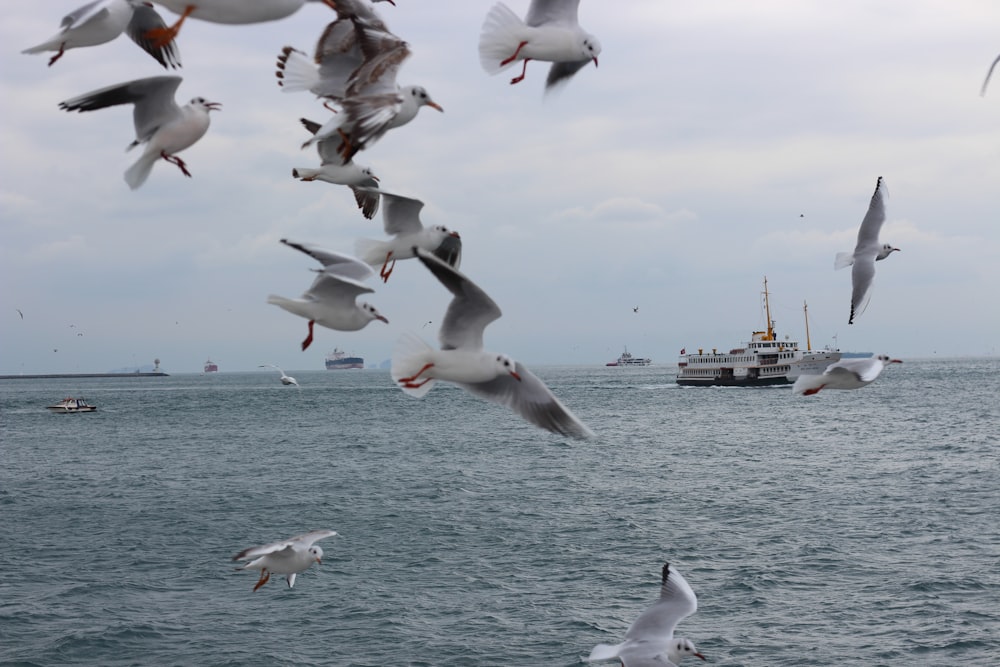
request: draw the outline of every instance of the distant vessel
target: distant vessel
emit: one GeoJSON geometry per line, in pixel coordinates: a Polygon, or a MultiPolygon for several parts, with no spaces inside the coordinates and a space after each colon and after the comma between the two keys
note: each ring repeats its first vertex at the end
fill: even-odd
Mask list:
{"type": "Polygon", "coordinates": [[[218,365],[213,362],[210,359],[205,362],[203,372],[206,373],[211,373],[218,372],[218,365]]]}
{"type": "Polygon", "coordinates": [[[821,374],[829,364],[839,361],[842,355],[839,351],[829,349],[813,351],[809,343],[808,315],[805,303],[807,349],[800,349],[797,341],[786,339],[782,341],[777,340],[769,307],[769,298],[766,276],[764,282],[764,298],[767,326],[766,331],[754,331],[750,342],[743,347],[731,349],[728,353],[718,353],[714,348],[710,354],[699,349],[697,354],[686,354],[682,349],[678,365],[677,384],[685,386],[763,386],[793,383],[798,376],[804,374],[821,374]]]}
{"type": "Polygon", "coordinates": [[[58,413],[73,413],[92,412],[97,410],[96,406],[89,405],[84,399],[66,398],[54,405],[47,406],[48,410],[58,413]]]}
{"type": "Polygon", "coordinates": [[[873,356],[873,352],[841,352],[841,358],[869,358],[873,356]]]}
{"type": "Polygon", "coordinates": [[[328,354],[325,360],[325,365],[327,370],[364,369],[364,358],[353,356],[347,356],[345,352],[335,347],[334,351],[328,354]]]}
{"type": "Polygon", "coordinates": [[[627,352],[627,347],[625,350],[616,361],[609,362],[605,365],[610,367],[623,366],[649,366],[653,361],[649,358],[643,358],[633,357],[631,353],[627,352]]]}

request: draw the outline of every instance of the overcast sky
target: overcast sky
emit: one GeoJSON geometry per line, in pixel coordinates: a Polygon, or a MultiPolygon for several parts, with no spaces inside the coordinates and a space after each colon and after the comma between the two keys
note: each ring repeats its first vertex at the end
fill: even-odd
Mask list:
{"type": "MultiPolygon", "coordinates": [[[[672,366],[680,348],[732,348],[764,324],[760,294],[766,274],[779,336],[804,339],[802,303],[808,301],[812,344],[910,357],[997,354],[1000,325],[1000,77],[983,98],[979,87],[1000,46],[1000,5],[995,0],[771,1],[582,0],[579,20],[603,45],[598,68],[587,66],[556,94],[543,95],[546,63],[530,63],[526,81],[511,87],[508,73],[489,77],[478,64],[477,37],[492,0],[399,0],[378,7],[390,28],[412,46],[399,83],[421,83],[446,112],[429,109],[355,158],[379,174],[383,189],[424,200],[423,222],[456,228],[464,241],[463,271],[494,297],[505,315],[486,330],[486,346],[529,364],[605,364],[624,349],[672,366]],[[883,239],[903,249],[879,264],[871,305],[849,327],[850,272],[832,270],[836,252],[852,250],[878,176],[884,176],[889,195],[883,239]]],[[[189,19],[181,33],[181,103],[197,95],[224,104],[204,139],[181,154],[194,178],[161,161],[144,187],[130,192],[121,175],[139,154],[123,152],[134,136],[130,106],[70,115],[57,103],[93,89],[166,72],[125,37],[101,46],[70,51],[50,69],[47,56],[19,53],[54,33],[62,17],[82,1],[10,2],[0,26],[0,90],[3,99],[0,189],[0,373],[91,372],[160,361],[167,372],[198,372],[209,356],[225,371],[255,370],[262,362],[317,371],[335,345],[379,363],[403,331],[413,330],[432,342],[450,296],[418,262],[406,261],[368,298],[391,322],[348,333],[319,328],[312,348],[299,351],[307,322],[265,302],[269,293],[298,297],[310,283],[313,260],[277,243],[282,236],[352,253],[357,237],[381,237],[381,218],[364,220],[346,187],[294,181],[291,168],[319,164],[315,150],[301,150],[300,116],[325,121],[330,115],[310,93],[282,94],[274,77],[276,55],[285,44],[309,51],[334,12],[312,2],[290,19],[252,26],[224,26],[189,19]]],[[[509,0],[522,16],[528,1],[509,0]]]]}

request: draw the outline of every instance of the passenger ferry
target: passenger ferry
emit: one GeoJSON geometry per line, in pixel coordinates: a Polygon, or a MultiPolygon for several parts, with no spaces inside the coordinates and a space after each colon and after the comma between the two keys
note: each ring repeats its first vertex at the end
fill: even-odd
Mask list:
{"type": "Polygon", "coordinates": [[[616,361],[606,363],[606,366],[610,367],[633,366],[648,366],[652,364],[652,359],[636,357],[629,353],[626,348],[616,361]]]}
{"type": "Polygon", "coordinates": [[[809,343],[808,312],[805,303],[807,349],[800,349],[797,341],[787,339],[778,341],[770,314],[766,276],[764,282],[764,298],[767,326],[766,331],[754,331],[750,341],[743,346],[721,353],[714,349],[709,354],[700,349],[697,354],[686,354],[686,349],[682,349],[678,364],[676,384],[684,386],[760,386],[790,384],[801,374],[822,374],[829,364],[839,361],[842,355],[839,351],[826,349],[813,351],[809,343]]]}

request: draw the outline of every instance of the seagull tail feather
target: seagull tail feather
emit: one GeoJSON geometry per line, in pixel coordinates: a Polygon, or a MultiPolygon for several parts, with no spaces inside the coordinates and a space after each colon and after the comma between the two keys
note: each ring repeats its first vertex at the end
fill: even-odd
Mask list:
{"type": "Polygon", "coordinates": [[[525,39],[527,30],[525,24],[511,9],[501,2],[497,2],[488,13],[482,27],[479,43],[479,52],[481,65],[485,71],[491,74],[495,74],[513,65],[515,61],[503,65],[499,64],[513,55],[521,42],[525,39]]]}
{"type": "Polygon", "coordinates": [[[589,661],[602,661],[617,658],[622,645],[598,644],[592,650],[587,659],[589,661]]]}
{"type": "Polygon", "coordinates": [[[810,395],[816,393],[825,383],[822,375],[801,375],[795,381],[792,388],[794,394],[805,395],[810,395]]]}
{"type": "Polygon", "coordinates": [[[428,353],[433,349],[413,333],[404,333],[398,340],[393,350],[391,368],[391,377],[405,393],[416,398],[422,397],[434,386],[436,380],[419,377],[411,384],[419,384],[419,386],[409,386],[399,383],[400,379],[412,377],[420,371],[427,362],[428,353]]]}
{"type": "Polygon", "coordinates": [[[838,252],[835,257],[834,268],[837,270],[853,265],[854,261],[853,257],[853,253],[847,252],[838,252]]]}
{"type": "Polygon", "coordinates": [[[279,84],[283,92],[289,92],[308,91],[320,83],[319,69],[306,55],[296,50],[287,48],[279,58],[279,84]]]}
{"type": "Polygon", "coordinates": [[[138,160],[125,171],[124,178],[130,189],[134,190],[140,187],[148,178],[154,165],[159,158],[159,154],[148,152],[142,155],[138,160]]]}

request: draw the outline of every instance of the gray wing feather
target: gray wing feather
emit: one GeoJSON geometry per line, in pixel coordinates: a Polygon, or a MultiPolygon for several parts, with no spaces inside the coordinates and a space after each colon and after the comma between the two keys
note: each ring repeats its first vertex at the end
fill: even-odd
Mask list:
{"type": "Polygon", "coordinates": [[[472,384],[460,384],[463,388],[487,400],[508,407],[529,422],[543,429],[565,436],[583,439],[593,436],[593,432],[559,401],[543,381],[520,363],[516,363],[515,372],[521,377],[520,381],[508,374],[501,374],[489,382],[472,384]]]}
{"type": "Polygon", "coordinates": [[[483,333],[486,326],[500,317],[502,312],[493,300],[480,288],[461,273],[436,257],[415,247],[414,252],[417,257],[453,295],[439,330],[439,341],[443,349],[465,349],[480,350],[483,346],[483,333]]]}
{"type": "Polygon", "coordinates": [[[697,611],[697,598],[687,581],[667,563],[662,568],[660,598],[655,604],[645,610],[631,625],[625,635],[626,640],[654,637],[663,638],[671,638],[678,622],[697,611]]]}
{"type": "Polygon", "coordinates": [[[325,272],[331,275],[349,278],[360,281],[369,279],[375,275],[371,267],[366,263],[355,257],[348,255],[327,250],[311,244],[294,242],[287,239],[280,239],[281,243],[306,254],[323,264],[325,272]]]}
{"type": "Polygon", "coordinates": [[[981,96],[985,96],[986,90],[992,74],[994,69],[999,62],[1000,64],[1000,55],[998,55],[991,65],[984,80],[981,90],[981,96]]]}
{"type": "Polygon", "coordinates": [[[394,236],[406,233],[415,233],[424,228],[420,220],[419,214],[424,205],[422,201],[408,197],[382,192],[383,204],[383,220],[385,233],[394,236]]]}
{"type": "Polygon", "coordinates": [[[344,276],[338,276],[327,273],[320,273],[309,288],[303,295],[304,299],[314,299],[330,303],[339,304],[346,306],[354,304],[356,297],[362,294],[375,292],[372,288],[351,278],[344,276]]]}
{"type": "Polygon", "coordinates": [[[95,18],[102,18],[108,14],[107,4],[107,0],[96,0],[80,7],[66,15],[61,21],[60,26],[63,32],[81,25],[95,18]]]}
{"type": "Polygon", "coordinates": [[[556,62],[550,67],[548,76],[546,82],[546,90],[552,89],[555,86],[568,80],[581,69],[591,62],[590,58],[585,60],[566,62],[556,62]]]}
{"type": "Polygon", "coordinates": [[[159,76],[140,79],[99,89],[60,103],[59,107],[68,111],[90,111],[118,105],[134,104],[133,118],[136,134],[136,141],[141,143],[149,139],[161,125],[180,115],[180,109],[174,100],[174,95],[182,80],[179,76],[159,76]]]}
{"type": "Polygon", "coordinates": [[[524,22],[529,26],[536,27],[547,23],[551,24],[578,25],[578,14],[579,0],[532,0],[524,22]]]}
{"type": "Polygon", "coordinates": [[[855,261],[852,267],[852,294],[849,324],[853,323],[854,319],[862,314],[866,308],[869,301],[875,273],[875,255],[871,254],[861,258],[855,256],[855,261]]]}
{"type": "Polygon", "coordinates": [[[165,68],[180,68],[180,56],[178,47],[173,39],[167,46],[160,47],[155,46],[153,41],[146,36],[149,30],[167,27],[159,14],[151,7],[143,5],[138,5],[134,8],[132,18],[126,28],[126,33],[132,41],[154,58],[165,68]]]}
{"type": "Polygon", "coordinates": [[[859,229],[857,245],[855,252],[878,247],[880,230],[885,220],[884,186],[882,177],[879,177],[867,212],[859,229]]]}

